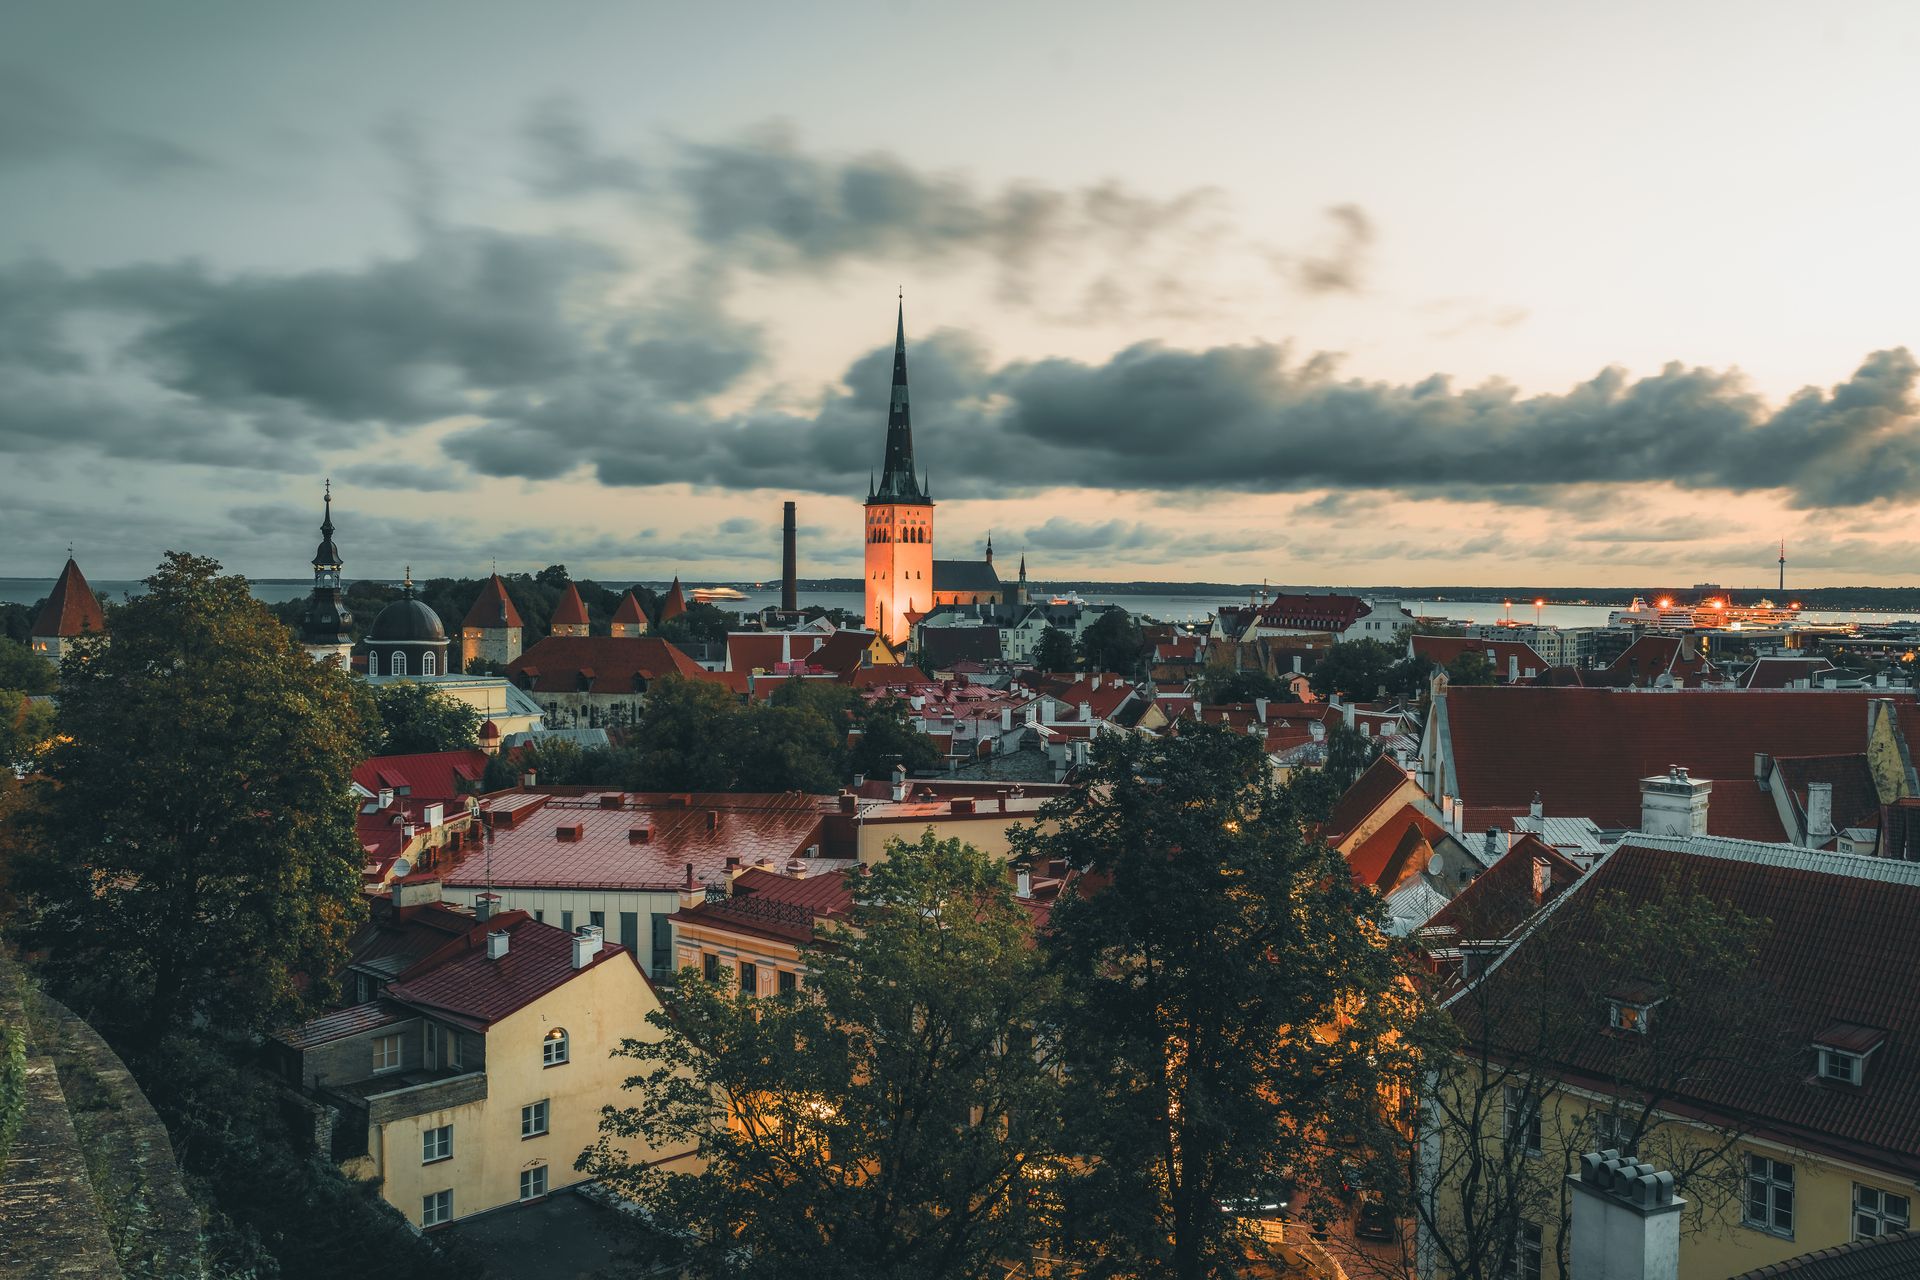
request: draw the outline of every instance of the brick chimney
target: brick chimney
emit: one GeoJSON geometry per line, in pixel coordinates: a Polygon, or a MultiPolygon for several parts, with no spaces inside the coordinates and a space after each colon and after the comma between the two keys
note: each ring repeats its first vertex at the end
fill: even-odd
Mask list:
{"type": "Polygon", "coordinates": [[[1673,1174],[1612,1150],[1582,1155],[1578,1173],[1566,1177],[1571,1205],[1569,1280],[1675,1280],[1678,1274],[1680,1226],[1686,1199],[1675,1195],[1673,1174]]]}
{"type": "Polygon", "coordinates": [[[1640,785],[1642,796],[1642,832],[1651,835],[1680,836],[1699,836],[1707,834],[1707,820],[1712,781],[1692,779],[1684,766],[1673,765],[1666,774],[1642,779],[1640,785]]]}
{"type": "Polygon", "coordinates": [[[1537,904],[1543,903],[1552,884],[1552,870],[1550,861],[1546,858],[1536,856],[1532,862],[1532,900],[1537,904]]]}

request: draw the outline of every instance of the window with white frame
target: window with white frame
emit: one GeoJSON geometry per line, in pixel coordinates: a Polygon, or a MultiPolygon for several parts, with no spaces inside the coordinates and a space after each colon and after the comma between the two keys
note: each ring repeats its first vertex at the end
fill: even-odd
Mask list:
{"type": "Polygon", "coordinates": [[[1846,1084],[1859,1084],[1862,1076],[1862,1059],[1860,1055],[1829,1047],[1821,1047],[1819,1051],[1820,1061],[1820,1074],[1823,1079],[1846,1084]]]}
{"type": "Polygon", "coordinates": [[[367,667],[367,675],[376,676],[380,675],[380,661],[378,652],[370,649],[366,655],[367,667]]]}
{"type": "Polygon", "coordinates": [[[549,1100],[544,1099],[521,1108],[522,1139],[545,1135],[549,1130],[549,1100]]]}
{"type": "Polygon", "coordinates": [[[1908,1196],[1896,1194],[1854,1183],[1853,1192],[1854,1218],[1853,1239],[1861,1240],[1906,1230],[1910,1225],[1910,1200],[1908,1196]]]}
{"type": "Polygon", "coordinates": [[[520,1171],[519,1199],[523,1201],[537,1198],[547,1194],[548,1186],[548,1166],[543,1164],[533,1168],[520,1171]]]}
{"type": "Polygon", "coordinates": [[[1521,1086],[1509,1085],[1504,1089],[1503,1106],[1504,1138],[1508,1145],[1523,1143],[1525,1152],[1530,1155],[1539,1154],[1541,1150],[1542,1123],[1539,1099],[1532,1096],[1521,1086]]]}
{"type": "Polygon", "coordinates": [[[569,1061],[569,1036],[565,1029],[556,1027],[549,1030],[543,1040],[542,1047],[543,1067],[562,1065],[569,1061]]]}
{"type": "Polygon", "coordinates": [[[404,651],[395,650],[391,655],[389,662],[390,674],[397,676],[403,676],[407,674],[407,663],[404,651]]]}
{"type": "Polygon", "coordinates": [[[377,1037],[372,1041],[372,1069],[376,1074],[398,1070],[402,1064],[402,1036],[396,1033],[377,1037]]]}
{"type": "Polygon", "coordinates": [[[448,1189],[431,1193],[423,1197],[422,1206],[422,1226],[431,1227],[443,1224],[451,1220],[452,1190],[448,1189]]]}
{"type": "Polygon", "coordinates": [[[1513,1250],[1501,1274],[1503,1280],[1542,1280],[1543,1232],[1541,1226],[1522,1220],[1517,1231],[1513,1250]]]}
{"type": "Polygon", "coordinates": [[[452,1158],[452,1125],[445,1125],[422,1131],[422,1164],[429,1163],[452,1158]]]}
{"type": "Polygon", "coordinates": [[[1746,1165],[1743,1219],[1746,1226],[1792,1239],[1794,1228],[1794,1166],[1790,1163],[1758,1155],[1748,1155],[1746,1165]]]}
{"type": "Polygon", "coordinates": [[[422,655],[421,675],[432,676],[436,674],[436,655],[430,651],[422,655]]]}

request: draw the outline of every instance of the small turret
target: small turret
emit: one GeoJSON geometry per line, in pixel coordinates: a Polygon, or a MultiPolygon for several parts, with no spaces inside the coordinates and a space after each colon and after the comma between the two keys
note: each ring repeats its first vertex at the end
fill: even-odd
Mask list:
{"type": "Polygon", "coordinates": [[[341,582],[342,558],[334,540],[335,527],[331,519],[330,478],[323,487],[323,520],[320,527],[321,537],[313,559],[314,585],[302,622],[300,639],[303,647],[317,661],[333,661],[344,667],[350,663],[352,643],[353,616],[345,604],[341,582]]]}

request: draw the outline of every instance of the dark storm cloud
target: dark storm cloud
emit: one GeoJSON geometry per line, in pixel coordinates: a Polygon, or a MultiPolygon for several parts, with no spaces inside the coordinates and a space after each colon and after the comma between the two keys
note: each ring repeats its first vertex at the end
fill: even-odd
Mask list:
{"type": "Polygon", "coordinates": [[[397,462],[393,463],[372,463],[349,466],[337,473],[336,482],[345,487],[410,491],[453,491],[465,487],[463,476],[451,463],[429,466],[397,462]]]}
{"type": "Polygon", "coordinates": [[[1274,538],[1192,532],[1145,522],[1116,519],[1100,522],[1084,522],[1058,516],[1002,539],[1005,548],[1042,553],[1051,561],[1107,560],[1118,554],[1130,561],[1148,563],[1188,561],[1210,557],[1276,550],[1285,544],[1274,538]]]}
{"type": "Polygon", "coordinates": [[[197,153],[161,137],[104,123],[82,102],[17,64],[0,66],[0,170],[76,162],[92,165],[121,180],[146,181],[208,166],[208,161],[197,153]]]}

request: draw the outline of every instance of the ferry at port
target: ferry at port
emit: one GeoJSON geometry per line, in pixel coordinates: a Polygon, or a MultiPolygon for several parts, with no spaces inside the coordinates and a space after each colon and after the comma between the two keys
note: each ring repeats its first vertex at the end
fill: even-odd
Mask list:
{"type": "Polygon", "coordinates": [[[1802,609],[1798,603],[1782,606],[1764,598],[1752,604],[1737,604],[1716,588],[1705,588],[1696,602],[1686,603],[1663,596],[1652,602],[1636,596],[1628,608],[1610,613],[1609,625],[1651,627],[1669,629],[1721,629],[1774,628],[1795,625],[1802,609]]]}
{"type": "Polygon", "coordinates": [[[748,598],[745,593],[735,588],[726,586],[697,587],[689,593],[694,601],[702,603],[728,603],[744,601],[748,598]]]}

